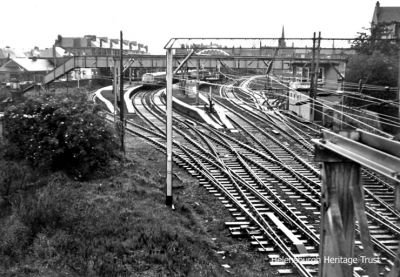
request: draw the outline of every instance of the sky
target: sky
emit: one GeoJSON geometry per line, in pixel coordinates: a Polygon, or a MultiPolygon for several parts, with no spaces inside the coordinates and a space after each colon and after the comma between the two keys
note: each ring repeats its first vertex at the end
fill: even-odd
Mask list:
{"type": "MultiPolygon", "coordinates": [[[[1,3],[0,28],[0,47],[6,47],[29,49],[38,46],[42,48],[51,47],[58,35],[65,37],[81,37],[85,35],[105,36],[109,38],[119,38],[119,31],[123,31],[124,39],[139,42],[149,46],[149,52],[155,54],[165,53],[164,46],[171,37],[280,37],[283,25],[286,37],[312,37],[314,32],[321,32],[322,37],[338,37],[351,38],[357,36],[357,32],[364,32],[363,27],[369,27],[377,0],[204,0],[110,0],[7,0],[1,3]]],[[[400,6],[400,0],[380,0],[380,6],[400,6]]]]}

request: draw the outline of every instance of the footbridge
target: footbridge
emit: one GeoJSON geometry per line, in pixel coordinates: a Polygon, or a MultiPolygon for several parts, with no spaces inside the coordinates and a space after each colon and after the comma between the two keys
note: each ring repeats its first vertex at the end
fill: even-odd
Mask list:
{"type": "MultiPolygon", "coordinates": [[[[310,58],[305,56],[291,55],[278,56],[270,55],[230,55],[215,51],[205,51],[201,53],[193,55],[188,59],[186,65],[190,68],[216,69],[222,67],[227,67],[233,69],[250,69],[267,70],[269,66],[269,61],[307,62],[310,58]]],[[[54,70],[45,75],[43,79],[43,84],[48,84],[68,73],[76,68],[108,68],[113,67],[119,58],[117,55],[113,56],[88,56],[73,56],[57,66],[54,70]]],[[[166,66],[166,55],[153,55],[139,54],[137,55],[124,55],[122,62],[132,68],[144,68],[165,70],[166,66]]],[[[347,55],[335,55],[337,56],[322,57],[320,62],[338,63],[346,61],[347,55]]],[[[180,63],[187,55],[181,52],[175,55],[174,63],[173,67],[178,67],[180,63]]]]}

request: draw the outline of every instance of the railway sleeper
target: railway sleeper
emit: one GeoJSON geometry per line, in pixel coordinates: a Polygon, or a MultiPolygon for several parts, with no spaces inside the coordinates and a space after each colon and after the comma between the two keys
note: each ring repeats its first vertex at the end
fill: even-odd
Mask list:
{"type": "Polygon", "coordinates": [[[273,252],[276,250],[272,247],[260,247],[256,249],[258,250],[256,251],[263,252],[273,252]]]}

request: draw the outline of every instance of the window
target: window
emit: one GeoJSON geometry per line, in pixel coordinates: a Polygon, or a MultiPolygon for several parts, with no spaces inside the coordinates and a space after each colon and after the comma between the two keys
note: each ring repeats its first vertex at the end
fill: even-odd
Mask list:
{"type": "Polygon", "coordinates": [[[323,80],[325,77],[325,68],[321,67],[319,67],[318,78],[319,79],[323,80]]]}

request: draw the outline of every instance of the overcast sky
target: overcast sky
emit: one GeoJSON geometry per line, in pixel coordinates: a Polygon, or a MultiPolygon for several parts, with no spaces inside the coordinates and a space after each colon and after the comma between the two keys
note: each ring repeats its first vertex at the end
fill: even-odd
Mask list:
{"type": "MultiPolygon", "coordinates": [[[[137,41],[149,45],[149,53],[164,53],[163,47],[171,37],[279,37],[284,24],[286,37],[312,37],[314,31],[322,31],[322,37],[353,37],[371,22],[376,0],[245,0],[241,1],[233,0],[129,0],[62,0],[9,0],[1,2],[0,28],[0,47],[24,48],[28,49],[36,45],[42,48],[51,47],[58,34],[67,37],[79,37],[87,34],[119,39],[119,30],[123,31],[124,39],[137,41]]],[[[381,6],[400,6],[400,0],[380,0],[381,6]]]]}

